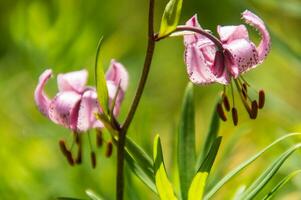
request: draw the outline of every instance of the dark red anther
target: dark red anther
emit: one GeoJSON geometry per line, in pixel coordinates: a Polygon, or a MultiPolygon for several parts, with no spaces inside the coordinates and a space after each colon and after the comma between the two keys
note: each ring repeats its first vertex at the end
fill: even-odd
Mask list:
{"type": "Polygon", "coordinates": [[[97,147],[101,147],[103,144],[103,138],[102,131],[99,129],[97,129],[96,132],[96,141],[97,147]]]}
{"type": "Polygon", "coordinates": [[[228,120],[227,119],[224,111],[221,103],[218,103],[217,106],[216,110],[220,118],[224,121],[228,120]]]}
{"type": "Polygon", "coordinates": [[[242,89],[241,90],[244,97],[245,98],[247,98],[248,94],[247,96],[247,84],[245,83],[242,84],[242,89]]]}
{"type": "Polygon", "coordinates": [[[265,94],[263,90],[260,90],[259,93],[258,108],[261,109],[264,107],[265,101],[265,94]]]}
{"type": "Polygon", "coordinates": [[[66,144],[64,140],[60,140],[59,142],[59,146],[61,151],[63,154],[63,155],[67,156],[68,152],[69,152],[66,146],[66,144]]]}
{"type": "Polygon", "coordinates": [[[226,94],[223,92],[222,97],[223,104],[226,110],[229,111],[230,111],[230,105],[229,100],[226,94]]]}
{"type": "Polygon", "coordinates": [[[232,109],[232,117],[233,123],[236,127],[238,123],[238,115],[237,110],[234,106],[232,109]]]}
{"type": "Polygon", "coordinates": [[[77,155],[75,162],[77,164],[81,164],[82,162],[82,147],[83,146],[79,145],[77,155]]]}
{"type": "Polygon", "coordinates": [[[111,141],[107,143],[106,154],[105,152],[106,157],[110,157],[112,155],[113,149],[113,145],[111,141]]]}
{"type": "Polygon", "coordinates": [[[60,140],[59,143],[60,149],[61,151],[67,159],[68,163],[72,166],[74,165],[74,161],[72,157],[72,153],[67,149],[66,144],[64,140],[60,140]]]}
{"type": "Polygon", "coordinates": [[[96,159],[96,155],[94,151],[92,151],[90,155],[91,160],[92,168],[95,168],[97,163],[96,159]]]}
{"type": "Polygon", "coordinates": [[[79,145],[81,141],[80,140],[80,136],[78,132],[74,132],[73,135],[74,133],[74,137],[76,144],[78,144],[79,145]]]}
{"type": "Polygon", "coordinates": [[[73,166],[75,162],[74,161],[72,155],[72,154],[69,150],[66,156],[68,163],[72,166],[73,166]]]}
{"type": "Polygon", "coordinates": [[[258,105],[256,100],[255,100],[253,101],[252,101],[250,117],[252,119],[256,119],[257,118],[258,110],[258,105]]]}

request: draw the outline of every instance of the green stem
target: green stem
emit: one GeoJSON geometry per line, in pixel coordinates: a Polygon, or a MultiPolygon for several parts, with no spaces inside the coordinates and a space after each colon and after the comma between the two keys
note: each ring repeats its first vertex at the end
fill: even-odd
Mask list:
{"type": "Polygon", "coordinates": [[[124,123],[121,127],[119,126],[117,127],[118,131],[117,156],[117,165],[116,188],[116,200],[123,200],[124,186],[124,169],[123,171],[124,165],[125,144],[126,134],[128,129],[133,119],[134,115],[136,111],[142,95],[149,72],[152,60],[155,47],[155,42],[153,22],[154,14],[154,6],[155,0],[150,0],[149,5],[148,28],[148,42],[144,65],[142,73],[136,93],[128,114],[124,123]]]}
{"type": "Polygon", "coordinates": [[[165,38],[170,36],[171,34],[182,31],[189,31],[197,33],[202,35],[206,37],[210,40],[217,46],[219,50],[223,51],[224,49],[220,40],[210,33],[200,28],[196,27],[189,26],[183,25],[179,26],[177,26],[175,30],[168,34],[162,37],[156,37],[156,41],[158,41],[165,38]]]}

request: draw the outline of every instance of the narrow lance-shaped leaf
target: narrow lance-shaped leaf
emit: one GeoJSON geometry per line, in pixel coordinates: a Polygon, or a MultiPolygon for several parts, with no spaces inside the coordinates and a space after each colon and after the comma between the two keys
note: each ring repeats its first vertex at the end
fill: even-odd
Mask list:
{"type": "Polygon", "coordinates": [[[206,185],[207,178],[210,172],[214,162],[219,149],[221,143],[222,137],[220,136],[221,137],[217,137],[211,146],[211,147],[208,153],[203,162],[199,168],[197,173],[193,179],[193,180],[190,186],[188,196],[188,200],[201,200],[203,199],[203,195],[206,185]]]}
{"type": "Polygon", "coordinates": [[[105,200],[93,191],[89,189],[87,190],[86,191],[87,197],[88,195],[90,199],[93,200],[105,200]]]}
{"type": "Polygon", "coordinates": [[[203,162],[198,170],[198,172],[208,172],[208,175],[210,172],[217,155],[222,139],[222,137],[220,136],[218,137],[217,137],[211,146],[210,150],[205,158],[203,162]]]}
{"type": "Polygon", "coordinates": [[[293,172],[281,180],[269,193],[265,196],[263,200],[268,200],[272,198],[278,190],[279,190],[289,181],[295,176],[299,174],[300,172],[301,174],[301,170],[297,170],[293,172]]]}
{"type": "Polygon", "coordinates": [[[155,178],[157,190],[161,200],[177,200],[177,199],[174,193],[173,188],[169,180],[168,179],[164,163],[163,158],[162,148],[160,138],[158,134],[155,138],[154,143],[153,151],[154,167],[155,178]]]}
{"type": "Polygon", "coordinates": [[[166,6],[162,17],[159,34],[159,37],[162,37],[167,35],[176,29],[176,27],[178,24],[180,17],[181,13],[182,5],[183,0],[170,0],[166,6]]]}
{"type": "Polygon", "coordinates": [[[100,49],[103,39],[103,37],[101,37],[98,44],[96,52],[95,65],[95,83],[97,91],[98,100],[102,109],[106,116],[107,114],[108,116],[108,91],[105,76],[103,65],[98,62],[99,57],[100,49]]]}
{"type": "Polygon", "coordinates": [[[286,135],[276,140],[272,143],[266,147],[250,158],[242,163],[241,164],[226,175],[217,183],[214,186],[209,192],[205,195],[204,200],[210,199],[221,187],[236,175],[245,168],[253,162],[258,158],[264,153],[272,147],[285,139],[286,139],[293,136],[301,135],[301,133],[292,133],[287,135],[286,135]]]}
{"type": "Polygon", "coordinates": [[[241,198],[241,199],[245,200],[254,199],[256,196],[265,186],[277,172],[279,169],[283,164],[297,149],[301,147],[301,143],[300,143],[296,145],[295,145],[289,149],[276,159],[260,176],[249,186],[243,194],[241,198]]]}
{"type": "Polygon", "coordinates": [[[179,124],[178,141],[177,152],[178,150],[178,160],[179,174],[182,199],[187,199],[188,191],[190,185],[194,174],[195,158],[196,157],[195,152],[195,124],[193,94],[193,87],[191,83],[189,83],[186,88],[182,107],[182,111],[180,120],[179,124]]]}
{"type": "Polygon", "coordinates": [[[209,151],[212,145],[217,137],[219,128],[220,120],[219,122],[219,117],[216,111],[216,107],[214,107],[213,113],[211,118],[211,122],[209,130],[204,143],[203,146],[202,150],[198,158],[196,165],[196,169],[198,169],[202,163],[209,151]]]}
{"type": "Polygon", "coordinates": [[[188,198],[188,200],[202,200],[203,195],[206,184],[207,176],[208,178],[208,173],[206,172],[198,172],[194,178],[189,189],[188,198]]]}
{"type": "Polygon", "coordinates": [[[126,151],[125,154],[125,159],[129,167],[134,174],[147,186],[155,193],[157,194],[157,192],[154,177],[153,171],[149,171],[149,170],[144,168],[132,157],[128,151],[126,151]]]}
{"type": "Polygon", "coordinates": [[[142,148],[131,139],[128,137],[126,137],[126,160],[131,170],[154,192],[157,193],[155,183],[154,173],[153,166],[153,161],[142,148]]]}

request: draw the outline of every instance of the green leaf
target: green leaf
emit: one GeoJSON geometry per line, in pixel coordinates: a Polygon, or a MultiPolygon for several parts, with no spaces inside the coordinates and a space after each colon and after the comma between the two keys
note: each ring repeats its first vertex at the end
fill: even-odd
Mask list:
{"type": "Polygon", "coordinates": [[[159,135],[156,135],[154,142],[153,152],[154,166],[155,178],[157,190],[159,194],[161,200],[177,200],[177,199],[174,193],[173,188],[167,176],[163,159],[163,155],[162,150],[161,143],[159,135]]]}
{"type": "Polygon", "coordinates": [[[138,145],[130,138],[126,136],[126,145],[125,143],[126,149],[126,160],[131,170],[149,187],[153,192],[157,193],[155,185],[154,171],[153,168],[153,161],[149,155],[138,145]]]}
{"type": "Polygon", "coordinates": [[[140,165],[135,160],[129,153],[127,150],[125,153],[125,158],[127,163],[129,167],[138,178],[155,193],[157,194],[157,192],[154,177],[153,170],[151,171],[147,170],[140,165]]]}
{"type": "Polygon", "coordinates": [[[258,158],[265,152],[275,145],[287,138],[298,135],[301,135],[301,133],[292,133],[287,135],[286,135],[276,140],[272,143],[266,147],[250,158],[242,163],[241,164],[226,175],[217,183],[214,186],[205,196],[204,199],[206,200],[210,198],[226,183],[241,171],[253,162],[258,158]]]}
{"type": "Polygon", "coordinates": [[[195,152],[195,124],[193,94],[193,87],[191,83],[189,83],[186,88],[182,108],[181,118],[179,123],[178,144],[177,148],[178,154],[178,162],[179,172],[180,184],[182,199],[187,199],[188,191],[190,185],[195,172],[194,170],[196,153],[195,152]]]}
{"type": "Polygon", "coordinates": [[[93,200],[105,200],[102,198],[98,196],[100,195],[95,194],[95,192],[89,189],[85,191],[87,195],[87,197],[88,195],[90,199],[93,200]]]}
{"type": "Polygon", "coordinates": [[[209,174],[217,154],[219,148],[221,143],[222,138],[221,136],[217,138],[216,138],[214,142],[211,146],[210,150],[205,158],[203,162],[199,168],[197,173],[193,179],[193,180],[190,186],[188,194],[188,200],[202,200],[204,191],[205,190],[206,182],[208,175],[209,174]]]}
{"type": "Polygon", "coordinates": [[[279,169],[283,164],[297,149],[301,147],[301,143],[295,145],[289,149],[276,159],[260,176],[248,187],[241,197],[241,199],[247,200],[252,199],[258,194],[271,179],[277,172],[279,169]]]}
{"type": "Polygon", "coordinates": [[[293,179],[292,178],[300,173],[301,173],[301,170],[297,170],[293,172],[281,180],[269,193],[265,196],[263,200],[268,200],[272,198],[276,192],[280,189],[289,181],[291,180],[289,179],[293,179]]]}
{"type": "Polygon", "coordinates": [[[153,175],[153,161],[151,157],[137,144],[130,138],[128,137],[126,137],[126,142],[125,147],[126,145],[126,151],[128,151],[135,160],[144,168],[152,172],[153,175]]]}
{"type": "Polygon", "coordinates": [[[101,37],[98,44],[96,52],[95,65],[95,83],[97,91],[98,100],[102,109],[103,109],[104,114],[108,116],[108,109],[109,111],[108,104],[108,93],[106,81],[105,77],[104,68],[101,64],[98,63],[99,53],[100,53],[100,49],[103,39],[103,37],[101,37]]]}
{"type": "Polygon", "coordinates": [[[203,162],[198,170],[198,172],[207,172],[209,174],[211,170],[212,166],[214,162],[220,146],[222,138],[221,136],[220,136],[216,138],[214,142],[211,146],[210,150],[207,155],[203,162]]]}
{"type": "Polygon", "coordinates": [[[206,183],[207,177],[208,177],[208,173],[206,172],[198,172],[194,178],[189,189],[188,196],[188,200],[202,200],[203,195],[206,183]]]}
{"type": "Polygon", "coordinates": [[[60,200],[86,200],[84,199],[76,198],[70,197],[58,197],[55,199],[60,200]]]}
{"type": "Polygon", "coordinates": [[[160,29],[158,37],[163,37],[169,34],[176,29],[176,27],[178,24],[180,17],[181,13],[182,5],[183,0],[170,0],[167,4],[164,11],[161,22],[160,29]]]}
{"type": "Polygon", "coordinates": [[[196,169],[198,169],[202,163],[209,151],[211,147],[211,146],[216,139],[218,134],[219,126],[220,124],[219,117],[216,111],[216,107],[214,107],[213,114],[212,114],[210,127],[203,146],[203,149],[200,154],[197,161],[196,165],[196,169]]]}
{"type": "Polygon", "coordinates": [[[243,185],[239,187],[236,191],[232,199],[235,200],[239,200],[241,195],[242,195],[246,188],[246,187],[247,186],[243,185]]]}

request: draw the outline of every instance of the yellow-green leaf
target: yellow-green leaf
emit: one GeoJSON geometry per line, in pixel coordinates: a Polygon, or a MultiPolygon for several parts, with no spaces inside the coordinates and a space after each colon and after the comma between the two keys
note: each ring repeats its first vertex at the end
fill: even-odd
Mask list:
{"type": "Polygon", "coordinates": [[[164,164],[161,143],[159,135],[155,136],[153,151],[154,167],[155,179],[157,190],[161,200],[177,200],[177,199],[174,193],[173,188],[167,176],[164,164]]]}
{"type": "Polygon", "coordinates": [[[189,189],[188,196],[188,200],[202,200],[205,187],[206,182],[208,175],[208,173],[206,172],[198,172],[193,179],[189,189]]]}
{"type": "Polygon", "coordinates": [[[108,93],[106,81],[105,77],[104,68],[102,64],[99,64],[98,60],[100,51],[100,48],[102,43],[103,37],[101,37],[98,44],[96,52],[95,65],[95,83],[97,92],[98,100],[102,109],[105,115],[108,115],[108,93]]]}
{"type": "Polygon", "coordinates": [[[175,30],[180,18],[181,13],[182,5],[183,0],[170,0],[166,6],[162,17],[159,34],[159,37],[162,37],[167,35],[170,33],[175,30]]]}

